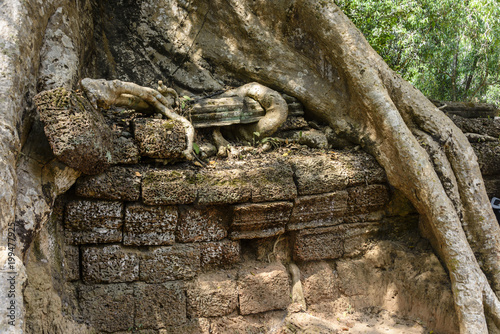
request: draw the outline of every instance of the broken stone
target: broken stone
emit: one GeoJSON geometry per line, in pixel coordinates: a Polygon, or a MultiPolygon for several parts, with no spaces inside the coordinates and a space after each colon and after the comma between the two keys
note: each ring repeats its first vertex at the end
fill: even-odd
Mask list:
{"type": "Polygon", "coordinates": [[[180,159],[184,159],[183,151],[186,149],[187,138],[185,129],[181,122],[174,120],[144,118],[136,118],[134,121],[134,132],[135,138],[138,144],[141,155],[152,158],[167,159],[172,159],[176,160],[180,159]]]}
{"type": "Polygon", "coordinates": [[[124,245],[172,245],[175,241],[175,230],[177,225],[178,217],[177,208],[172,206],[146,206],[139,203],[128,204],[125,210],[125,221],[123,241],[124,245]]]}
{"type": "Polygon", "coordinates": [[[45,132],[55,156],[61,161],[67,165],[86,174],[97,174],[108,168],[112,161],[112,147],[113,137],[111,129],[107,126],[103,116],[93,108],[89,101],[82,94],[60,88],[42,92],[34,98],[40,118],[44,125],[45,132]]]}
{"type": "Polygon", "coordinates": [[[231,237],[232,240],[243,239],[264,238],[284,233],[286,224],[289,219],[293,204],[289,202],[272,202],[274,203],[246,204],[238,205],[234,207],[231,237]]]}
{"type": "Polygon", "coordinates": [[[87,176],[79,178],[76,183],[75,191],[78,196],[102,199],[115,200],[134,201],[138,200],[140,196],[141,174],[138,168],[119,167],[115,166],[100,174],[93,176],[87,176]]]}
{"type": "Polygon", "coordinates": [[[287,269],[280,263],[274,263],[261,268],[255,267],[243,269],[239,274],[238,288],[240,307],[240,313],[244,315],[265,312],[275,310],[285,309],[291,302],[290,291],[290,284],[287,269]]]}
{"type": "Polygon", "coordinates": [[[102,246],[100,247],[83,247],[82,254],[82,272],[84,283],[106,283],[127,282],[136,281],[139,277],[139,256],[136,254],[123,248],[119,245],[102,246]]]}
{"type": "Polygon", "coordinates": [[[307,147],[318,149],[324,149],[328,148],[328,141],[326,136],[322,131],[314,130],[295,132],[293,139],[297,141],[299,144],[309,146],[307,147]]]}

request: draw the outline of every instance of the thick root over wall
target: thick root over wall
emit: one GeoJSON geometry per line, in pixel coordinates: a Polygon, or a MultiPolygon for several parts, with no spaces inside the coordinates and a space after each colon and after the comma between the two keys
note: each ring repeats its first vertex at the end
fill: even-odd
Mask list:
{"type": "MultiPolygon", "coordinates": [[[[435,247],[449,272],[462,333],[488,333],[487,317],[490,321],[490,331],[496,331],[494,324],[500,328],[500,306],[497,295],[500,291],[500,231],[490,206],[475,156],[465,136],[454,126],[450,120],[417,90],[392,71],[368,44],[362,35],[332,1],[294,0],[285,1],[241,0],[218,0],[207,2],[196,0],[191,4],[197,10],[189,11],[189,18],[199,33],[192,54],[200,55],[213,66],[221,67],[243,79],[256,81],[299,98],[316,117],[328,122],[337,133],[357,142],[374,155],[385,169],[392,185],[400,189],[411,200],[422,216],[435,247]]],[[[185,35],[188,41],[192,36],[185,35]]]]}

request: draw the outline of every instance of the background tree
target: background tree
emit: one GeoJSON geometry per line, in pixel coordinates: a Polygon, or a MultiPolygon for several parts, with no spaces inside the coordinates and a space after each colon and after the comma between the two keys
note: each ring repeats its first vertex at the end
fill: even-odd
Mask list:
{"type": "Polygon", "coordinates": [[[500,4],[497,0],[467,0],[463,1],[443,0],[436,1],[426,0],[377,0],[359,1],[336,0],[338,5],[363,33],[369,42],[391,67],[418,88],[428,97],[443,100],[483,101],[497,104],[500,97],[500,4]]]}

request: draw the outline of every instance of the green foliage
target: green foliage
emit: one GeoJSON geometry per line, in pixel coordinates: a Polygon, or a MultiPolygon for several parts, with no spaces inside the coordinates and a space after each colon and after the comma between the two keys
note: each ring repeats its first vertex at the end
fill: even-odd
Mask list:
{"type": "Polygon", "coordinates": [[[430,97],[442,100],[461,100],[468,101],[477,100],[496,103],[500,98],[500,0],[336,0],[337,4],[363,33],[372,46],[392,68],[430,97]]]}

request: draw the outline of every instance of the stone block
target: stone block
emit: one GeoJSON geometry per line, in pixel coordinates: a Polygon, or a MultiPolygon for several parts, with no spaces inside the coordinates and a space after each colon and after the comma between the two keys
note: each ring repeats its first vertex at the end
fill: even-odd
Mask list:
{"type": "Polygon", "coordinates": [[[79,247],[70,245],[64,245],[64,251],[63,268],[64,268],[63,272],[66,277],[66,281],[75,281],[80,279],[80,262],[79,247]]]}
{"type": "Polygon", "coordinates": [[[134,323],[134,318],[132,314],[135,305],[134,290],[132,286],[124,283],[118,284],[94,285],[82,285],[79,289],[79,300],[83,318],[89,321],[92,327],[100,331],[111,332],[122,331],[126,331],[133,327],[134,323]]]}
{"type": "Polygon", "coordinates": [[[234,206],[231,238],[235,240],[240,239],[264,238],[284,233],[286,224],[289,219],[293,204],[289,202],[275,202],[271,203],[245,204],[234,206]]]}
{"type": "Polygon", "coordinates": [[[122,232],[121,228],[123,224],[122,212],[123,210],[123,204],[119,202],[80,200],[69,202],[66,207],[65,235],[68,242],[74,244],[100,243],[122,242],[122,232]]]}
{"type": "Polygon", "coordinates": [[[186,170],[154,170],[146,173],[142,182],[142,195],[144,203],[148,205],[161,205],[184,204],[189,204],[194,202],[197,196],[196,182],[194,172],[186,170]]]}
{"type": "Polygon", "coordinates": [[[209,319],[203,318],[196,319],[190,319],[184,324],[176,326],[168,326],[163,329],[159,330],[158,334],[197,334],[216,333],[211,331],[211,324],[209,319]]]}
{"type": "Polygon", "coordinates": [[[123,242],[126,245],[172,245],[175,241],[175,231],[178,219],[178,212],[176,207],[172,206],[146,206],[139,203],[134,203],[126,206],[125,213],[125,220],[123,242]]]}
{"type": "Polygon", "coordinates": [[[303,230],[297,233],[293,251],[293,256],[295,260],[306,261],[310,261],[326,259],[335,259],[340,257],[343,255],[344,247],[344,240],[343,235],[345,232],[345,226],[341,225],[331,227],[303,230]]]}
{"type": "Polygon", "coordinates": [[[493,178],[484,179],[484,182],[487,193],[489,198],[495,197],[499,198],[500,196],[500,178],[493,177],[493,178]]]}
{"type": "Polygon", "coordinates": [[[82,247],[82,276],[84,283],[106,283],[127,282],[136,281],[139,277],[139,267],[140,259],[139,255],[130,250],[126,249],[119,245],[108,245],[110,246],[82,247]]]}
{"type": "Polygon", "coordinates": [[[226,206],[189,206],[184,207],[180,207],[179,223],[177,229],[176,236],[178,242],[187,242],[214,241],[221,240],[227,236],[227,231],[232,214],[230,208],[226,206]]]}
{"type": "Polygon", "coordinates": [[[487,176],[500,174],[500,147],[497,142],[484,142],[480,143],[471,143],[471,144],[477,157],[481,172],[483,176],[487,176]]]}
{"type": "Polygon", "coordinates": [[[134,121],[134,132],[135,138],[142,156],[146,156],[151,158],[170,159],[184,159],[183,152],[186,148],[187,142],[186,132],[181,122],[173,120],[145,118],[136,118],[134,121]]]}
{"type": "Polygon", "coordinates": [[[325,302],[331,302],[340,297],[339,281],[337,272],[331,268],[329,264],[323,261],[318,262],[306,262],[300,266],[301,274],[301,280],[305,299],[308,306],[325,302]]]}
{"type": "Polygon", "coordinates": [[[268,202],[294,199],[297,195],[297,190],[293,178],[293,172],[289,164],[277,163],[275,164],[263,167],[259,167],[248,171],[247,174],[248,179],[251,180],[252,188],[252,202],[268,202]]]}
{"type": "Polygon", "coordinates": [[[186,312],[186,297],[181,283],[177,282],[171,282],[160,284],[151,284],[139,283],[135,285],[134,297],[136,301],[135,314],[135,325],[145,329],[152,328],[156,329],[163,328],[167,326],[175,326],[183,324],[187,321],[186,312]]]}
{"type": "Polygon", "coordinates": [[[173,246],[155,248],[144,254],[141,260],[140,280],[150,283],[161,283],[167,281],[189,279],[194,277],[200,269],[200,248],[199,244],[177,244],[173,246]]]}
{"type": "Polygon", "coordinates": [[[201,250],[201,265],[202,269],[208,269],[216,267],[221,267],[230,266],[239,262],[241,255],[241,246],[239,241],[223,240],[222,241],[210,242],[205,242],[200,244],[201,250]]]}
{"type": "Polygon", "coordinates": [[[194,282],[190,284],[187,290],[187,307],[188,313],[191,318],[202,317],[215,317],[227,315],[237,310],[238,303],[238,294],[236,282],[228,277],[226,274],[212,274],[199,276],[194,282]]]}
{"type": "Polygon", "coordinates": [[[226,170],[205,170],[197,175],[198,197],[198,203],[207,205],[214,204],[226,204],[246,202],[250,200],[252,191],[252,187],[244,171],[239,169],[230,169],[226,170]]]}
{"type": "Polygon", "coordinates": [[[347,191],[336,191],[338,192],[316,195],[304,196],[298,197],[295,201],[290,220],[287,226],[287,230],[294,230],[324,226],[328,226],[337,225],[343,222],[342,217],[346,214],[348,205],[347,205],[349,197],[347,191]]]}
{"type": "Polygon", "coordinates": [[[112,152],[112,156],[113,164],[137,164],[140,159],[140,154],[138,146],[134,142],[133,138],[126,138],[121,136],[114,139],[113,143],[112,152]]]}
{"type": "Polygon", "coordinates": [[[63,88],[58,88],[53,90],[41,92],[34,99],[40,118],[44,125],[45,133],[55,156],[62,162],[68,166],[87,174],[97,174],[107,169],[112,161],[112,131],[106,123],[102,114],[96,111],[88,100],[80,93],[68,91],[63,88]]]}
{"type": "Polygon", "coordinates": [[[240,307],[240,314],[244,315],[265,312],[274,310],[285,309],[291,303],[291,299],[290,295],[291,291],[288,273],[285,267],[280,263],[273,263],[261,268],[253,266],[250,268],[244,269],[239,273],[238,288],[240,307]]]}
{"type": "Polygon", "coordinates": [[[140,169],[136,168],[124,167],[115,166],[100,174],[93,176],[80,177],[76,183],[75,191],[78,196],[101,199],[114,200],[134,201],[138,200],[140,196],[141,174],[140,169]]]}
{"type": "Polygon", "coordinates": [[[308,195],[333,192],[357,185],[383,183],[388,182],[384,171],[378,164],[374,158],[366,153],[362,152],[353,153],[343,152],[341,153],[331,153],[326,156],[305,157],[303,156],[295,158],[291,160],[299,195],[308,195]]]}
{"type": "Polygon", "coordinates": [[[381,209],[389,203],[389,194],[388,189],[386,185],[369,185],[367,186],[353,187],[348,189],[349,198],[348,202],[349,206],[349,212],[352,214],[361,214],[376,211],[381,209]]]}

